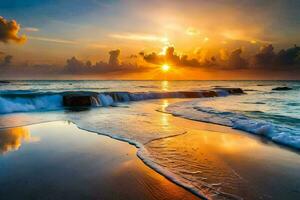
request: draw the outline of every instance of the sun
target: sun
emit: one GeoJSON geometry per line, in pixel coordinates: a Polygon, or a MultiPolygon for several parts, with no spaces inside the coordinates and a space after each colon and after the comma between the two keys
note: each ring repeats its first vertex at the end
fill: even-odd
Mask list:
{"type": "Polygon", "coordinates": [[[161,66],[161,70],[164,72],[168,72],[170,70],[170,66],[166,64],[165,64],[161,66]]]}

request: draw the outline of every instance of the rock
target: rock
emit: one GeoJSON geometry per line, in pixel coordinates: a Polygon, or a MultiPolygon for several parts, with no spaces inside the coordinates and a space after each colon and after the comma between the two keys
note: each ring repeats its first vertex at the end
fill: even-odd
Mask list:
{"type": "Polygon", "coordinates": [[[278,87],[271,89],[274,91],[283,91],[292,90],[292,88],[288,87],[278,87]]]}
{"type": "Polygon", "coordinates": [[[98,99],[96,95],[97,94],[90,93],[92,94],[78,93],[73,93],[68,94],[64,94],[63,99],[63,104],[64,106],[73,107],[88,107],[99,104],[98,99]]]}
{"type": "Polygon", "coordinates": [[[224,88],[216,88],[219,89],[224,90],[228,92],[230,94],[244,94],[244,91],[240,88],[226,88],[222,87],[224,88]]]}
{"type": "Polygon", "coordinates": [[[181,95],[185,98],[198,98],[202,97],[202,93],[200,92],[185,91],[181,91],[183,92],[179,92],[180,94],[181,95]]]}
{"type": "Polygon", "coordinates": [[[1,81],[0,79],[0,84],[9,84],[11,82],[7,81],[1,81]]]}
{"type": "Polygon", "coordinates": [[[231,94],[244,94],[244,91],[240,88],[228,88],[227,91],[231,94]]]}
{"type": "Polygon", "coordinates": [[[91,106],[92,104],[91,97],[89,96],[76,96],[71,95],[67,96],[64,96],[63,99],[63,105],[66,106],[72,107],[77,106],[91,106]]]}
{"type": "Polygon", "coordinates": [[[203,97],[217,97],[218,95],[219,94],[215,91],[203,91],[202,93],[203,97]]]}

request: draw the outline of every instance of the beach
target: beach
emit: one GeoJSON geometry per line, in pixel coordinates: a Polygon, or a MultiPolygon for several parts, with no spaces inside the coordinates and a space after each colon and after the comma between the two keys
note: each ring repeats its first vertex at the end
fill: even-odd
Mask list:
{"type": "MultiPolygon", "coordinates": [[[[234,88],[235,82],[229,82],[223,87],[215,88],[216,83],[209,82],[210,89],[192,90],[199,82],[173,83],[167,87],[167,91],[162,90],[142,92],[149,82],[131,82],[133,92],[86,92],[87,88],[79,88],[84,91],[61,92],[56,90],[62,85],[46,85],[52,87],[51,92],[4,90],[1,97],[2,113],[0,120],[0,153],[0,194],[8,199],[78,199],[237,199],[297,199],[300,193],[300,174],[299,170],[300,160],[298,148],[299,143],[297,131],[298,117],[290,111],[298,106],[294,104],[284,111],[283,92],[269,92],[274,86],[263,86],[263,90],[255,91],[261,87],[252,82],[243,82],[245,89],[234,88]],[[187,91],[178,90],[181,84],[191,85],[187,91]],[[267,104],[271,98],[276,100],[276,110],[273,103],[267,104]],[[277,115],[273,112],[281,112],[282,116],[277,115]],[[255,108],[265,111],[257,112],[255,108]]],[[[287,92],[291,102],[297,94],[296,90],[287,92]]],[[[9,87],[20,87],[18,82],[9,87]]],[[[76,87],[75,83],[69,87],[76,87]]]]}
{"type": "Polygon", "coordinates": [[[106,136],[99,135],[78,129],[74,124],[66,122],[51,122],[47,123],[15,128],[0,130],[1,147],[0,164],[0,193],[1,199],[117,199],[147,199],[151,200],[160,199],[172,199],[193,200],[199,198],[171,182],[142,163],[136,156],[137,149],[129,144],[112,139],[106,136]]]}
{"type": "MultiPolygon", "coordinates": [[[[1,135],[13,135],[12,140],[7,139],[6,148],[2,147],[0,184],[4,187],[0,188],[0,194],[8,199],[30,198],[55,199],[89,198],[102,199],[195,199],[202,197],[213,199],[281,199],[285,197],[292,199],[299,197],[300,176],[298,167],[300,163],[299,153],[291,151],[265,139],[226,127],[183,119],[161,112],[154,112],[166,130],[180,130],[183,126],[185,131],[179,134],[151,140],[144,144],[144,148],[137,148],[124,142],[77,128],[75,124],[64,121],[41,123],[40,124],[1,130],[1,135]],[[137,151],[139,156],[145,163],[137,157],[137,151]]],[[[164,101],[147,103],[149,112],[164,101]]]]}
{"type": "Polygon", "coordinates": [[[273,1],[251,0],[143,0],[0,0],[0,200],[229,200],[300,200],[300,0],[279,0],[273,1]]]}

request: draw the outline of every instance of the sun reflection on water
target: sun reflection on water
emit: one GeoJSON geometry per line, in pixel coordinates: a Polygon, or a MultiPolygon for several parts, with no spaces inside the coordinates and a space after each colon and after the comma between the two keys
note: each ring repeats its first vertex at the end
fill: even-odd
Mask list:
{"type": "Polygon", "coordinates": [[[169,89],[169,82],[165,80],[166,81],[162,81],[161,83],[161,87],[162,91],[168,91],[169,89]]]}
{"type": "Polygon", "coordinates": [[[161,110],[162,112],[160,114],[160,123],[164,129],[168,128],[170,126],[169,117],[170,117],[169,114],[163,113],[166,112],[166,109],[169,105],[169,101],[167,99],[163,99],[165,100],[162,100],[161,105],[161,110]]]}

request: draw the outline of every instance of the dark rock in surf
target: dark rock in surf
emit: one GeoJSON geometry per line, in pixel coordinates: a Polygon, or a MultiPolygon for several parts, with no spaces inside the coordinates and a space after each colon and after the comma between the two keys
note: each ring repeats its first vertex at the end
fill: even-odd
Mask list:
{"type": "Polygon", "coordinates": [[[202,94],[203,97],[215,97],[219,96],[217,92],[215,91],[203,91],[202,94]]]}
{"type": "Polygon", "coordinates": [[[0,79],[0,84],[9,84],[11,82],[7,81],[1,81],[0,79]]]}
{"type": "Polygon", "coordinates": [[[230,88],[226,90],[231,94],[244,94],[244,91],[240,88],[230,88]]]}
{"type": "Polygon", "coordinates": [[[67,95],[69,96],[64,96],[63,98],[63,102],[64,106],[72,107],[77,106],[91,106],[92,104],[91,97],[89,96],[81,96],[67,95]]]}
{"type": "Polygon", "coordinates": [[[292,88],[288,87],[278,87],[271,89],[274,91],[285,91],[292,90],[292,88]]]}
{"type": "Polygon", "coordinates": [[[181,94],[179,95],[185,98],[201,98],[202,96],[202,92],[193,92],[187,91],[178,92],[181,94]]]}
{"type": "Polygon", "coordinates": [[[244,91],[240,88],[216,88],[219,89],[224,90],[228,92],[230,94],[244,94],[244,91]]]}
{"type": "Polygon", "coordinates": [[[94,94],[82,94],[78,93],[80,94],[65,94],[63,97],[63,105],[69,107],[89,107],[94,105],[98,105],[99,103],[98,97],[94,94]]]}

